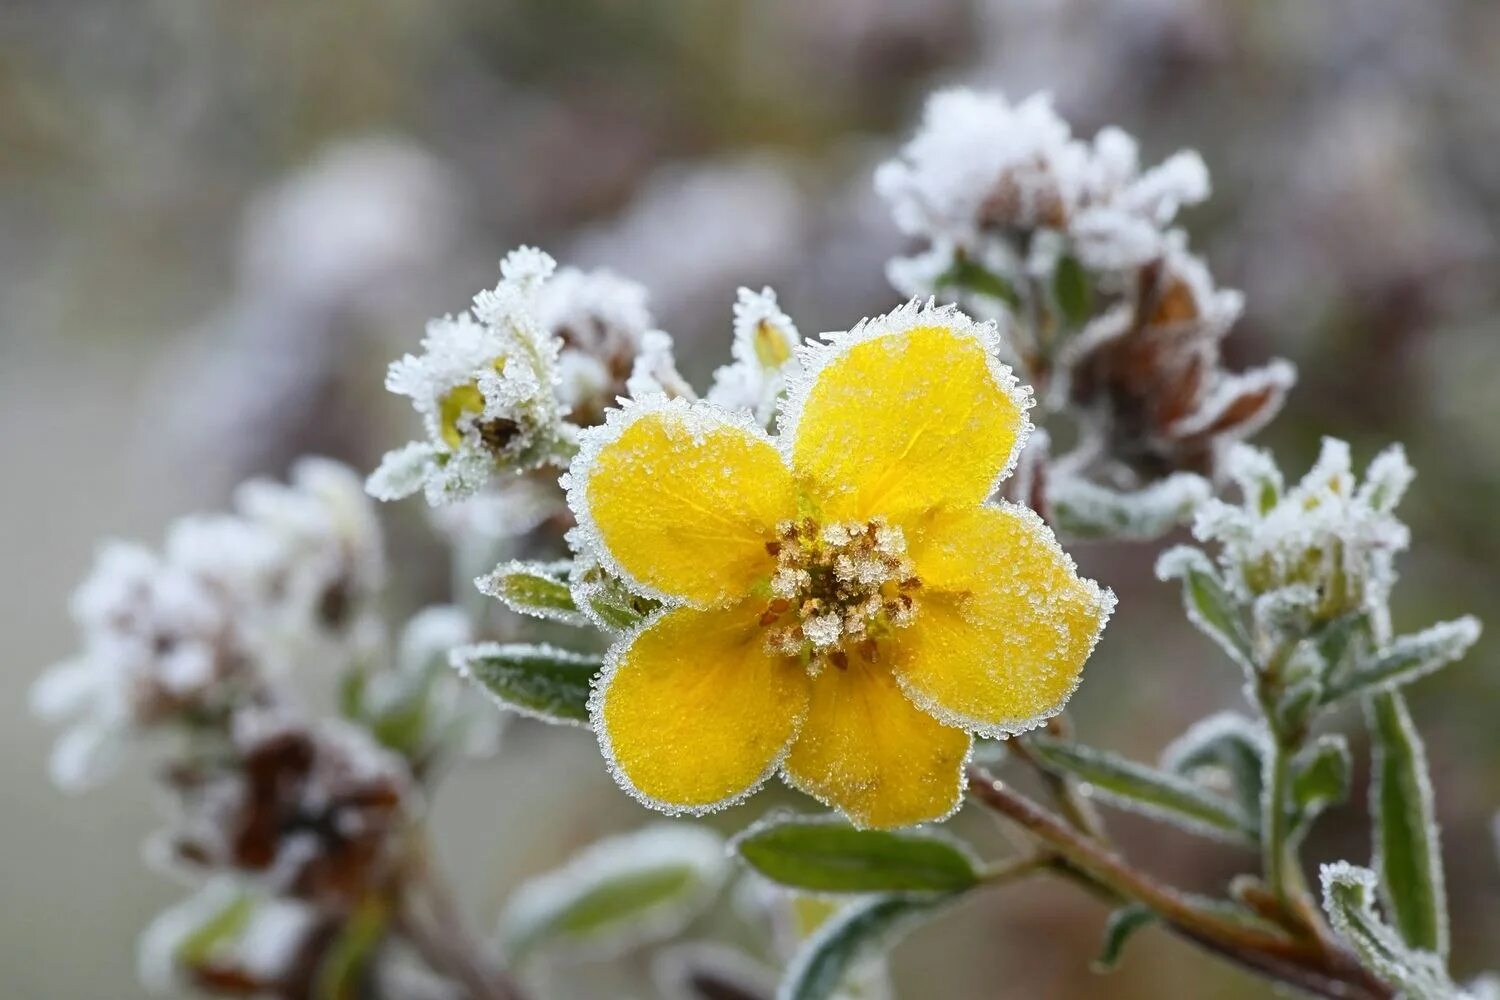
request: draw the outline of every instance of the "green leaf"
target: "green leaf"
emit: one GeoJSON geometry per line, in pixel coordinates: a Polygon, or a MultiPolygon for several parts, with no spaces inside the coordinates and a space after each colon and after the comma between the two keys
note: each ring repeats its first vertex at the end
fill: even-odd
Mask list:
{"type": "Polygon", "coordinates": [[[1019,305],[1019,297],[1014,287],[1009,281],[959,253],[949,269],[936,279],[934,286],[937,290],[951,287],[1001,300],[1013,309],[1019,305]]]}
{"type": "Polygon", "coordinates": [[[1179,546],[1164,553],[1157,562],[1157,576],[1164,580],[1177,578],[1182,580],[1185,609],[1190,620],[1199,630],[1219,644],[1232,659],[1247,671],[1253,673],[1256,668],[1249,635],[1242,615],[1209,558],[1201,550],[1187,546],[1179,546]]]}
{"type": "Polygon", "coordinates": [[[939,912],[948,901],[944,898],[880,895],[852,903],[824,923],[793,959],[777,994],[777,1000],[826,1000],[836,995],[850,973],[862,960],[882,954],[902,935],[939,912]]]}
{"type": "Polygon", "coordinates": [[[579,957],[601,957],[618,954],[634,946],[671,937],[707,907],[718,892],[729,872],[723,839],[709,829],[689,824],[663,824],[595,843],[559,869],[526,883],[513,894],[502,922],[504,938],[513,957],[542,948],[579,957]]]}
{"type": "Polygon", "coordinates": [[[1117,966],[1127,942],[1139,930],[1155,922],[1156,918],[1153,912],[1143,904],[1134,903],[1115,910],[1111,913],[1105,928],[1100,954],[1093,964],[1095,972],[1108,972],[1117,966]]]}
{"type": "Polygon", "coordinates": [[[1069,254],[1059,258],[1053,278],[1053,294],[1060,311],[1068,326],[1075,328],[1080,327],[1089,317],[1092,311],[1092,290],[1087,273],[1077,258],[1069,254]]]}
{"type": "Polygon", "coordinates": [[[1092,791],[1123,808],[1168,822],[1190,831],[1252,845],[1259,835],[1254,820],[1233,804],[1178,775],[1134,762],[1104,750],[1033,735],[1027,743],[1047,767],[1073,775],[1089,785],[1092,791]]]}
{"type": "Polygon", "coordinates": [[[572,562],[532,562],[515,561],[503,564],[491,573],[476,580],[475,584],[481,592],[498,599],[518,613],[577,626],[588,625],[588,619],[576,606],[569,582],[572,562]]]}
{"type": "Polygon", "coordinates": [[[1263,726],[1235,712],[1222,712],[1204,719],[1195,724],[1162,753],[1162,764],[1166,770],[1192,778],[1205,771],[1218,771],[1226,775],[1243,815],[1258,828],[1263,796],[1263,786],[1268,740],[1263,726]]]}
{"type": "Polygon", "coordinates": [[[1398,989],[1402,996],[1415,1000],[1453,1000],[1464,995],[1451,980],[1440,957],[1432,952],[1410,947],[1396,931],[1381,919],[1374,906],[1377,878],[1373,871],[1342,862],[1322,866],[1321,872],[1324,907],[1336,932],[1351,946],[1366,968],[1398,989]]]}
{"type": "Polygon", "coordinates": [[[633,593],[622,581],[595,565],[576,571],[573,583],[574,600],[588,620],[605,632],[623,632],[634,628],[661,607],[660,601],[633,593]]]}
{"type": "Polygon", "coordinates": [[[930,833],[858,830],[835,818],[813,817],[790,818],[776,817],[752,827],[731,842],[735,850],[755,871],[783,885],[810,891],[853,893],[886,892],[956,892],[972,886],[978,881],[975,865],[968,852],[946,837],[930,833]]]}
{"type": "Polygon", "coordinates": [[[1393,689],[1421,678],[1462,657],[1479,637],[1480,627],[1476,618],[1466,617],[1434,625],[1420,632],[1397,638],[1378,654],[1369,658],[1339,680],[1324,698],[1330,702],[1353,695],[1393,689]]]}
{"type": "Polygon", "coordinates": [[[1382,901],[1402,938],[1412,947],[1444,956],[1448,947],[1445,883],[1438,848],[1439,836],[1425,751],[1402,697],[1397,692],[1383,692],[1366,700],[1366,715],[1372,742],[1372,788],[1370,798],[1375,835],[1374,854],[1382,901]]]}
{"type": "Polygon", "coordinates": [[[483,643],[454,649],[450,660],[456,669],[492,696],[502,707],[550,722],[565,724],[586,724],[589,718],[588,703],[592,678],[602,669],[603,659],[597,655],[559,649],[548,645],[483,643]]]}
{"type": "Polygon", "coordinates": [[[256,899],[246,891],[229,896],[225,903],[179,941],[173,950],[174,960],[182,966],[191,967],[207,964],[221,946],[238,939],[251,922],[256,906],[256,899]]]}
{"type": "Polygon", "coordinates": [[[385,934],[389,921],[388,908],[380,901],[373,898],[361,903],[343,925],[318,969],[312,996],[318,1000],[358,1000],[371,961],[385,934]]]}
{"type": "Polygon", "coordinates": [[[1301,751],[1291,762],[1290,792],[1294,811],[1293,836],[1301,837],[1319,813],[1330,807],[1347,801],[1352,783],[1352,759],[1346,739],[1338,734],[1330,734],[1319,738],[1314,744],[1301,751]]]}

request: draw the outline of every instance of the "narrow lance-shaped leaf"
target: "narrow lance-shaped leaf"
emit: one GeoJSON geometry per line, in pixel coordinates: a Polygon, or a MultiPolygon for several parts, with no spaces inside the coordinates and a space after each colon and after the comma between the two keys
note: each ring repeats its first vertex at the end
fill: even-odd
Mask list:
{"type": "Polygon", "coordinates": [[[978,881],[974,861],[967,851],[949,838],[934,833],[858,830],[835,818],[811,817],[792,818],[780,817],[755,825],[733,840],[733,847],[752,868],[775,882],[799,889],[823,892],[951,892],[968,888],[978,881]]]}
{"type": "Polygon", "coordinates": [[[1230,657],[1244,669],[1253,672],[1255,668],[1249,635],[1243,617],[1209,558],[1201,550],[1187,546],[1178,546],[1162,554],[1156,566],[1157,577],[1163,580],[1182,579],[1185,609],[1190,620],[1197,628],[1220,645],[1230,657]]]}
{"type": "Polygon", "coordinates": [[[1267,736],[1263,726],[1235,712],[1222,712],[1199,721],[1162,752],[1162,767],[1167,770],[1193,779],[1205,771],[1218,771],[1226,775],[1242,813],[1258,828],[1263,795],[1264,760],[1269,749],[1267,736]]]}
{"type": "Polygon", "coordinates": [[[1373,871],[1342,862],[1322,866],[1323,905],[1336,932],[1352,947],[1364,966],[1412,1000],[1452,1000],[1463,996],[1445,971],[1442,960],[1436,954],[1410,947],[1397,932],[1382,920],[1374,906],[1377,878],[1373,871]]]}
{"type": "Polygon", "coordinates": [[[544,948],[562,954],[595,958],[616,955],[638,945],[668,938],[680,931],[714,899],[728,874],[728,862],[722,838],[707,828],[684,824],[661,824],[595,843],[564,866],[523,885],[512,896],[502,921],[502,935],[513,958],[544,948]]]}
{"type": "Polygon", "coordinates": [[[777,1000],[823,1000],[835,996],[851,971],[863,960],[883,953],[902,935],[940,911],[947,899],[896,895],[878,895],[851,904],[824,923],[804,945],[792,962],[777,994],[777,1000]]]}
{"type": "Polygon", "coordinates": [[[1293,836],[1300,837],[1304,835],[1314,819],[1328,807],[1342,803],[1348,799],[1352,778],[1352,760],[1346,739],[1338,734],[1329,734],[1319,738],[1317,742],[1302,751],[1291,763],[1291,798],[1294,811],[1293,836]]]}
{"type": "Polygon", "coordinates": [[[482,643],[454,649],[451,654],[451,663],[462,675],[479,685],[502,707],[550,722],[565,724],[586,724],[589,717],[587,706],[591,680],[602,667],[601,656],[559,649],[545,644],[516,644],[482,643]]]}
{"type": "Polygon", "coordinates": [[[1070,254],[1062,257],[1058,260],[1053,279],[1053,295],[1064,320],[1068,326],[1076,328],[1082,325],[1092,311],[1092,291],[1087,273],[1078,259],[1070,254]]]}
{"type": "Polygon", "coordinates": [[[1117,966],[1127,942],[1136,932],[1155,922],[1156,918],[1153,912],[1142,904],[1131,904],[1112,911],[1106,925],[1100,954],[1093,964],[1094,971],[1106,972],[1117,966]]]}
{"type": "Polygon", "coordinates": [[[1438,845],[1439,836],[1425,751],[1402,697],[1396,692],[1384,692],[1367,699],[1367,717],[1373,748],[1371,806],[1375,837],[1374,852],[1382,901],[1402,938],[1414,948],[1446,955],[1448,944],[1445,885],[1438,845]]]}
{"type": "Polygon", "coordinates": [[[1206,835],[1246,843],[1253,843],[1258,835],[1253,819],[1232,803],[1175,774],[1137,763],[1103,750],[1042,737],[1029,737],[1029,745],[1046,766],[1075,776],[1088,784],[1092,791],[1121,807],[1206,835]]]}
{"type": "Polygon", "coordinates": [[[518,613],[577,626],[588,625],[588,618],[577,608],[569,583],[572,562],[530,562],[514,561],[500,565],[491,573],[476,580],[475,585],[483,593],[496,598],[518,613]]]}
{"type": "Polygon", "coordinates": [[[958,256],[950,268],[936,279],[935,286],[937,290],[952,287],[998,299],[1014,309],[1019,303],[1019,297],[1013,285],[1003,277],[964,256],[958,256]]]}
{"type": "Polygon", "coordinates": [[[1354,695],[1393,689],[1421,678],[1462,657],[1479,637],[1481,625],[1471,615],[1434,625],[1420,632],[1397,638],[1382,651],[1364,662],[1341,678],[1324,697],[1327,702],[1354,695]]]}
{"type": "Polygon", "coordinates": [[[1194,508],[1212,493],[1208,482],[1198,475],[1177,473],[1145,487],[1130,491],[1117,491],[1075,475],[1051,475],[1047,485],[1047,499],[1055,524],[1061,532],[1073,538],[1092,538],[1151,540],[1159,537],[1186,521],[1194,508]]]}

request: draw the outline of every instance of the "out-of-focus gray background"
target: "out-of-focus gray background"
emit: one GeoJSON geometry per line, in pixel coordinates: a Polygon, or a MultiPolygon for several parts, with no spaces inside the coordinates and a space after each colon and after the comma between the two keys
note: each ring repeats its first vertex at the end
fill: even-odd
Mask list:
{"type": "MultiPolygon", "coordinates": [[[[73,650],[65,603],[102,535],[157,538],[172,515],[222,505],[233,482],[314,450],[366,467],[414,428],[380,387],[385,360],[416,342],[422,318],[462,307],[510,245],[535,242],[571,263],[610,266],[651,286],[656,314],[699,382],[725,355],[733,287],[772,283],[805,331],[841,327],[894,303],[879,269],[901,243],[869,188],[870,170],[911,127],[926,91],[951,81],[1052,92],[1081,133],[1115,122],[1141,137],[1148,161],[1196,145],[1212,168],[1216,197],[1185,220],[1222,284],[1244,288],[1250,307],[1229,348],[1239,363],[1288,355],[1303,374],[1286,414],[1264,437],[1293,470],[1309,462],[1322,432],[1351,437],[1362,459],[1388,440],[1404,440],[1421,474],[1406,507],[1416,538],[1397,600],[1398,628],[1474,610],[1500,629],[1500,268],[1500,7],[1482,0],[1238,0],[371,0],[355,3],[290,0],[10,0],[0,5],[0,729],[0,993],[13,997],[135,997],[134,935],[180,889],[139,863],[158,808],[141,762],[99,794],[65,799],[45,782],[46,730],[26,715],[25,691],[38,671],[73,650]]],[[[992,899],[906,943],[896,959],[903,996],[1258,996],[1261,987],[1152,932],[1108,981],[1087,972],[1103,913],[1069,889],[1025,889],[992,899]]],[[[499,761],[462,770],[437,805],[440,846],[478,913],[493,915],[502,888],[600,834],[647,818],[611,784],[587,735],[518,723],[499,761]]],[[[1151,551],[1094,547],[1079,559],[1123,596],[1119,613],[1074,704],[1086,736],[1149,757],[1192,719],[1237,697],[1233,674],[1179,617],[1175,592],[1151,579],[1151,551]]],[[[1438,779],[1460,975],[1500,963],[1500,868],[1488,831],[1500,798],[1500,644],[1487,637],[1468,660],[1412,692],[1438,779]]],[[[1232,852],[1117,820],[1144,863],[1184,884],[1211,889],[1237,868],[1232,852]]],[[[415,502],[388,509],[409,605],[428,597],[445,572],[415,502]]],[[[1354,806],[1310,846],[1311,858],[1368,853],[1354,806]]],[[[723,819],[727,829],[760,814],[763,800],[723,819]]]]}

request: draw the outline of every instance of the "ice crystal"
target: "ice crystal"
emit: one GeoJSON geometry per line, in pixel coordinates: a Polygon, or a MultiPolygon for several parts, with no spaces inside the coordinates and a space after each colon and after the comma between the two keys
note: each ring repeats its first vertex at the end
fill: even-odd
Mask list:
{"type": "Polygon", "coordinates": [[[1219,561],[1232,592],[1247,604],[1274,598],[1282,608],[1300,608],[1314,621],[1326,622],[1353,611],[1369,613],[1380,637],[1388,633],[1388,599],[1395,580],[1394,557],[1409,544],[1409,532],[1392,512],[1412,475],[1400,446],[1392,446],[1373,461],[1363,485],[1357,484],[1347,443],[1328,437],[1315,464],[1298,484],[1281,494],[1279,475],[1272,472],[1269,456],[1243,445],[1232,452],[1227,466],[1244,493],[1238,505],[1212,499],[1200,508],[1193,531],[1199,540],[1220,545],[1219,561]]]}
{"type": "Polygon", "coordinates": [[[550,256],[526,246],[509,254],[501,263],[502,279],[496,287],[476,295],[471,311],[430,321],[420,355],[408,354],[390,365],[385,387],[395,394],[407,396],[424,421],[427,442],[390,452],[367,484],[371,493],[381,499],[394,499],[422,488],[433,506],[471,495],[501,471],[533,468],[555,461],[568,450],[572,431],[563,419],[564,407],[558,396],[561,339],[543,324],[539,302],[544,287],[556,267],[550,256]]]}

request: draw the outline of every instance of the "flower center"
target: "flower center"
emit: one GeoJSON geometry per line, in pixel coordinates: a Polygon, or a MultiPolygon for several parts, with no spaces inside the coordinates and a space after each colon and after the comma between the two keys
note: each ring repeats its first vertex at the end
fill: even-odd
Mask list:
{"type": "Polygon", "coordinates": [[[850,649],[873,663],[877,655],[876,638],[892,629],[907,626],[915,614],[911,592],[919,588],[902,531],[879,517],[863,523],[833,523],[822,526],[810,518],[778,524],[776,541],[767,543],[767,550],[776,557],[777,567],[771,581],[771,598],[761,618],[770,650],[787,655],[807,655],[814,667],[825,661],[846,668],[850,649]]]}

